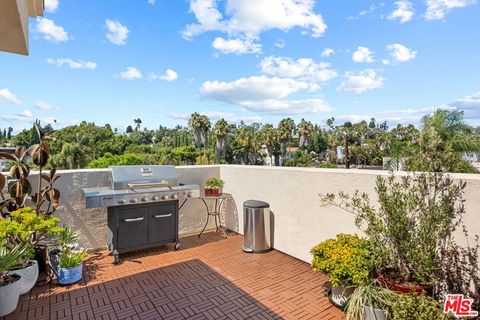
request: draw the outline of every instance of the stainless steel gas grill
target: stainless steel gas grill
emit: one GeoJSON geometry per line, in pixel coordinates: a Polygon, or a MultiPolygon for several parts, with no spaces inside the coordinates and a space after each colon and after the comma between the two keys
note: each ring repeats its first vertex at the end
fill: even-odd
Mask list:
{"type": "Polygon", "coordinates": [[[175,249],[179,248],[180,242],[178,234],[178,225],[179,211],[188,198],[196,198],[200,196],[200,189],[198,185],[192,184],[179,184],[177,172],[174,166],[116,166],[111,168],[111,179],[109,187],[91,188],[83,188],[87,208],[108,207],[108,228],[107,243],[115,258],[115,262],[119,263],[119,254],[127,252],[156,246],[167,243],[175,243],[175,249]]]}

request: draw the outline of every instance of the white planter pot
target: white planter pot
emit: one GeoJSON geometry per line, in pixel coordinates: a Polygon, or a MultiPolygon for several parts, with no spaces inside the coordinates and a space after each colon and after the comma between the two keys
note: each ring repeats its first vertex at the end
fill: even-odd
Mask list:
{"type": "Polygon", "coordinates": [[[345,307],[349,297],[354,292],[355,288],[353,287],[348,287],[341,285],[343,286],[336,287],[332,287],[331,292],[330,298],[333,303],[340,307],[345,307]]]}
{"type": "Polygon", "coordinates": [[[387,316],[385,311],[380,309],[375,309],[369,306],[364,306],[365,318],[365,320],[388,320],[387,316]]]}
{"type": "Polygon", "coordinates": [[[39,272],[38,262],[35,260],[31,260],[28,267],[21,269],[17,269],[10,272],[8,273],[11,274],[16,274],[22,277],[20,281],[21,283],[20,295],[24,294],[28,292],[33,288],[37,281],[38,280],[39,272]]]}
{"type": "Polygon", "coordinates": [[[20,294],[21,282],[20,276],[16,281],[5,286],[0,286],[0,317],[7,315],[11,313],[16,309],[18,302],[20,294]]]}

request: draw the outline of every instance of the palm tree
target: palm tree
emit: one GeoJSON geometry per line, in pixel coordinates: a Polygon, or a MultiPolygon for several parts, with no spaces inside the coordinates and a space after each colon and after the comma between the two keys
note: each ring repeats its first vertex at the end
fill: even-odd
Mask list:
{"type": "Polygon", "coordinates": [[[142,121],[140,118],[136,118],[138,119],[134,119],[134,123],[136,124],[135,129],[135,131],[139,131],[140,127],[141,127],[142,121]]]}
{"type": "Polygon", "coordinates": [[[266,146],[268,155],[272,164],[274,164],[273,158],[274,152],[275,149],[278,144],[278,133],[276,129],[270,124],[266,124],[262,127],[261,131],[263,142],[266,146]]]}
{"type": "Polygon", "coordinates": [[[195,147],[205,147],[207,142],[207,133],[211,126],[211,123],[206,115],[202,115],[196,112],[192,114],[188,124],[192,130],[194,139],[193,138],[193,142],[195,147]]]}
{"type": "Polygon", "coordinates": [[[230,128],[228,122],[224,119],[222,118],[216,122],[214,129],[214,135],[216,139],[215,152],[215,162],[218,163],[224,155],[225,151],[226,143],[226,138],[227,136],[230,132],[230,128]]]}
{"type": "Polygon", "coordinates": [[[286,118],[281,120],[278,126],[279,142],[280,140],[281,150],[281,154],[284,159],[286,158],[286,153],[287,143],[290,139],[295,126],[294,120],[290,118],[286,118]]]}
{"type": "Polygon", "coordinates": [[[309,138],[313,130],[313,125],[310,121],[306,121],[303,117],[298,125],[298,132],[300,136],[299,143],[299,148],[305,148],[308,146],[309,142],[309,138]]]}
{"type": "Polygon", "coordinates": [[[245,127],[240,127],[242,128],[238,128],[235,132],[235,140],[241,148],[242,156],[242,164],[247,164],[248,162],[248,153],[250,148],[251,140],[252,137],[249,130],[245,127]]]}
{"type": "Polygon", "coordinates": [[[462,159],[462,153],[469,152],[480,152],[480,137],[474,133],[473,129],[464,122],[463,113],[464,112],[438,109],[433,115],[426,115],[422,120],[422,130],[419,137],[419,144],[421,152],[414,154],[410,162],[410,169],[439,172],[440,171],[478,173],[478,170],[462,159]]]}

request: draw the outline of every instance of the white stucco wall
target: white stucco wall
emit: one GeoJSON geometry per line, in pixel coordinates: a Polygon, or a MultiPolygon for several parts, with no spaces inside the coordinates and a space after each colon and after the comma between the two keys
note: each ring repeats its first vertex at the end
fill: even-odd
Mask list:
{"type": "MultiPolygon", "coordinates": [[[[226,165],[218,166],[182,166],[177,168],[181,182],[196,183],[203,189],[205,180],[210,177],[219,177],[225,180],[224,192],[231,193],[234,201],[227,201],[222,209],[226,212],[226,223],[228,228],[243,234],[243,202],[250,199],[262,200],[268,202],[274,217],[274,237],[273,244],[276,249],[307,262],[311,261],[310,249],[318,243],[339,233],[349,233],[358,232],[353,222],[353,215],[337,207],[321,207],[319,194],[344,192],[352,193],[357,189],[368,193],[373,201],[377,199],[374,191],[376,175],[389,175],[386,171],[361,170],[271,167],[226,165]]],[[[61,177],[56,187],[62,192],[61,205],[57,214],[64,224],[83,231],[82,242],[88,248],[104,248],[106,240],[106,209],[85,209],[82,188],[106,185],[107,178],[109,171],[105,169],[81,170],[59,171],[61,177]]],[[[464,220],[469,229],[470,235],[480,234],[480,175],[462,174],[453,174],[454,179],[461,179],[468,183],[465,192],[465,213],[464,220]]],[[[202,202],[197,199],[188,201],[180,213],[180,235],[198,233],[203,227],[206,217],[205,209],[202,202]]],[[[466,243],[460,231],[457,239],[459,243],[466,243]]],[[[214,228],[213,220],[208,229],[214,228]]],[[[398,175],[407,174],[398,171],[398,175]]],[[[34,172],[32,181],[36,181],[34,172]]]]}
{"type": "MultiPolygon", "coordinates": [[[[310,250],[314,245],[339,233],[358,233],[353,221],[353,215],[337,207],[321,207],[319,194],[344,192],[352,193],[357,189],[368,193],[372,201],[376,201],[375,182],[377,175],[388,175],[387,171],[362,170],[272,167],[221,165],[220,177],[226,181],[225,191],[233,194],[237,205],[239,233],[243,233],[243,202],[250,199],[262,200],[269,203],[274,216],[274,248],[307,262],[311,261],[310,250]]],[[[454,179],[461,179],[468,183],[465,192],[465,206],[466,212],[464,220],[469,229],[470,235],[480,234],[480,176],[469,174],[453,174],[454,179]]],[[[459,243],[466,243],[463,235],[460,231],[457,238],[459,243]]],[[[407,173],[398,172],[399,176],[407,173]]],[[[233,225],[228,226],[234,230],[233,225]]],[[[231,223],[231,218],[226,220],[231,223]]]]}

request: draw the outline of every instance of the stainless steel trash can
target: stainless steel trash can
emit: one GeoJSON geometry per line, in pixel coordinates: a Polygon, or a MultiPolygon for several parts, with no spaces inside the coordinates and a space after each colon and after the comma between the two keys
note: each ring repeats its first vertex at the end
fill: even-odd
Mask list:
{"type": "Polygon", "coordinates": [[[246,252],[266,252],[272,250],[271,241],[271,221],[269,205],[268,203],[262,201],[252,200],[244,201],[244,243],[243,250],[246,252]]]}

